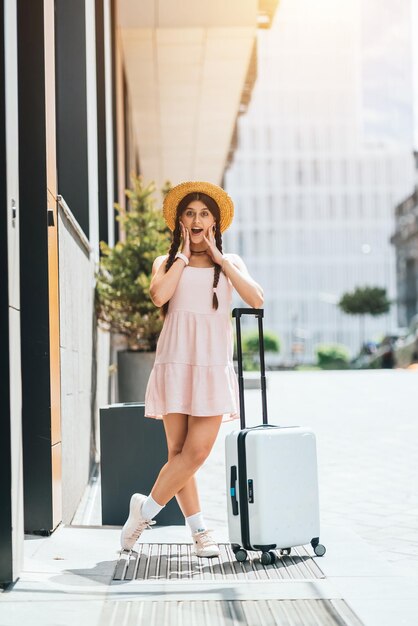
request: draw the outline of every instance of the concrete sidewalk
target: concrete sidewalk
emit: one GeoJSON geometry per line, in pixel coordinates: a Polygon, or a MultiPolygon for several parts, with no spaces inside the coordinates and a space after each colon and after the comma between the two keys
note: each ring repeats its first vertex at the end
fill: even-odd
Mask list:
{"type": "MultiPolygon", "coordinates": [[[[0,625],[5,626],[27,624],[31,626],[141,624],[145,623],[145,614],[148,626],[163,624],[305,624],[336,624],[382,626],[399,624],[412,625],[418,623],[417,580],[383,560],[376,550],[347,528],[323,526],[322,539],[327,547],[326,556],[313,558],[321,571],[310,577],[299,575],[294,578],[270,579],[255,576],[240,580],[225,577],[192,579],[183,567],[186,577],[179,580],[178,573],[169,578],[153,576],[144,579],[114,580],[115,571],[120,554],[118,548],[120,528],[61,527],[49,538],[31,537],[26,541],[25,572],[12,589],[3,593],[0,602],[0,625]],[[234,619],[234,606],[239,608],[246,619],[234,619]],[[260,617],[251,622],[251,609],[260,617]],[[221,607],[229,614],[218,614],[221,607]],[[282,621],[287,611],[288,621],[282,621]]],[[[185,527],[155,527],[144,533],[141,543],[183,545],[191,541],[185,527]]],[[[203,568],[210,567],[205,559],[203,568]]],[[[227,541],[226,535],[218,540],[227,541]]],[[[249,564],[250,572],[255,568],[249,564]]]]}
{"type": "MultiPolygon", "coordinates": [[[[145,532],[135,553],[120,555],[119,548],[120,528],[100,527],[100,484],[97,480],[86,493],[72,526],[59,528],[50,538],[30,536],[25,542],[25,570],[15,586],[0,595],[0,626],[33,625],[67,625],[148,624],[217,625],[254,624],[338,624],[376,626],[414,625],[418,623],[418,566],[416,465],[418,429],[414,402],[417,374],[409,372],[357,372],[301,373],[268,373],[268,402],[271,423],[311,425],[317,433],[321,508],[321,542],[328,548],[325,557],[314,557],[311,548],[298,549],[274,566],[259,566],[256,558],[248,563],[231,565],[227,557],[227,548],[222,546],[224,558],[197,563],[190,558],[190,537],[185,527],[155,527],[145,532]]],[[[226,491],[223,456],[224,436],[238,424],[224,424],[211,456],[199,473],[203,511],[220,544],[227,544],[226,521],[226,491]]],[[[260,407],[259,391],[246,391],[246,405],[250,423],[259,421],[260,407]]]]}

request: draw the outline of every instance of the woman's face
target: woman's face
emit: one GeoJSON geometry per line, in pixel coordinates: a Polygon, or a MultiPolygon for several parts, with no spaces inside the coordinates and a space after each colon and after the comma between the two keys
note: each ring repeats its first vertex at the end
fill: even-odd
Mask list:
{"type": "Polygon", "coordinates": [[[204,241],[203,236],[208,237],[209,231],[215,223],[215,219],[213,215],[201,200],[195,200],[190,202],[182,214],[180,218],[190,235],[191,241],[196,243],[204,241]],[[194,232],[194,229],[200,229],[200,232],[194,232]]]}

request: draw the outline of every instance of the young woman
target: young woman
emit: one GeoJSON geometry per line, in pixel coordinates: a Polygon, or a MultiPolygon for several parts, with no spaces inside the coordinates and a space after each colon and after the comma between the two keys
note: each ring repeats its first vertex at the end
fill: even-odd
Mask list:
{"type": "Polygon", "coordinates": [[[232,200],[222,188],[207,182],[185,182],[174,187],[165,197],[163,209],[164,218],[173,235],[169,253],[156,258],[153,264],[150,297],[155,305],[162,308],[164,323],[157,344],[155,361],[147,386],[145,398],[145,416],[163,420],[168,448],[168,461],[162,468],[149,495],[134,493],[131,498],[129,516],[121,532],[122,549],[131,549],[143,531],[172,497],[176,497],[191,532],[196,555],[202,557],[218,556],[219,549],[206,526],[200,507],[195,475],[210,453],[222,422],[239,417],[239,401],[238,382],[233,365],[233,330],[231,316],[232,293],[234,288],[249,307],[260,308],[263,304],[263,289],[251,277],[242,259],[236,254],[223,253],[221,233],[231,225],[234,212],[232,200]]]}

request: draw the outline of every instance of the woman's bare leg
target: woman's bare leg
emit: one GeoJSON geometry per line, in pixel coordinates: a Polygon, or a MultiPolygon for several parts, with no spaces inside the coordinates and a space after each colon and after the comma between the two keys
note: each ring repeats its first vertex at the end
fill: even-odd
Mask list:
{"type": "Polygon", "coordinates": [[[197,487],[197,483],[195,473],[193,476],[187,481],[182,489],[176,494],[176,498],[180,508],[185,518],[193,515],[201,511],[200,501],[197,487]]]}
{"type": "Polygon", "coordinates": [[[152,498],[161,505],[165,505],[171,498],[184,488],[186,484],[204,462],[208,456],[216,439],[222,420],[222,415],[203,417],[189,416],[187,433],[181,453],[175,455],[163,466],[151,491],[152,498]]]}
{"type": "MultiPolygon", "coordinates": [[[[182,451],[187,434],[188,428],[188,422],[189,416],[182,414],[166,414],[163,418],[168,450],[168,460],[170,460],[182,451]]],[[[201,511],[195,475],[193,475],[185,484],[181,490],[175,495],[180,508],[185,518],[201,511]]]]}

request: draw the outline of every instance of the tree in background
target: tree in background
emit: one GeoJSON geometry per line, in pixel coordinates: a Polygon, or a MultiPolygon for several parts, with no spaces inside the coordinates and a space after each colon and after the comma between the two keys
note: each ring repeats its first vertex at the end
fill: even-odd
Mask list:
{"type": "Polygon", "coordinates": [[[388,312],[390,308],[391,302],[387,299],[386,289],[378,287],[369,287],[357,287],[354,291],[344,293],[338,304],[339,308],[346,314],[359,316],[360,328],[359,327],[361,345],[363,345],[365,337],[364,332],[364,325],[365,315],[379,316],[388,312]]]}

